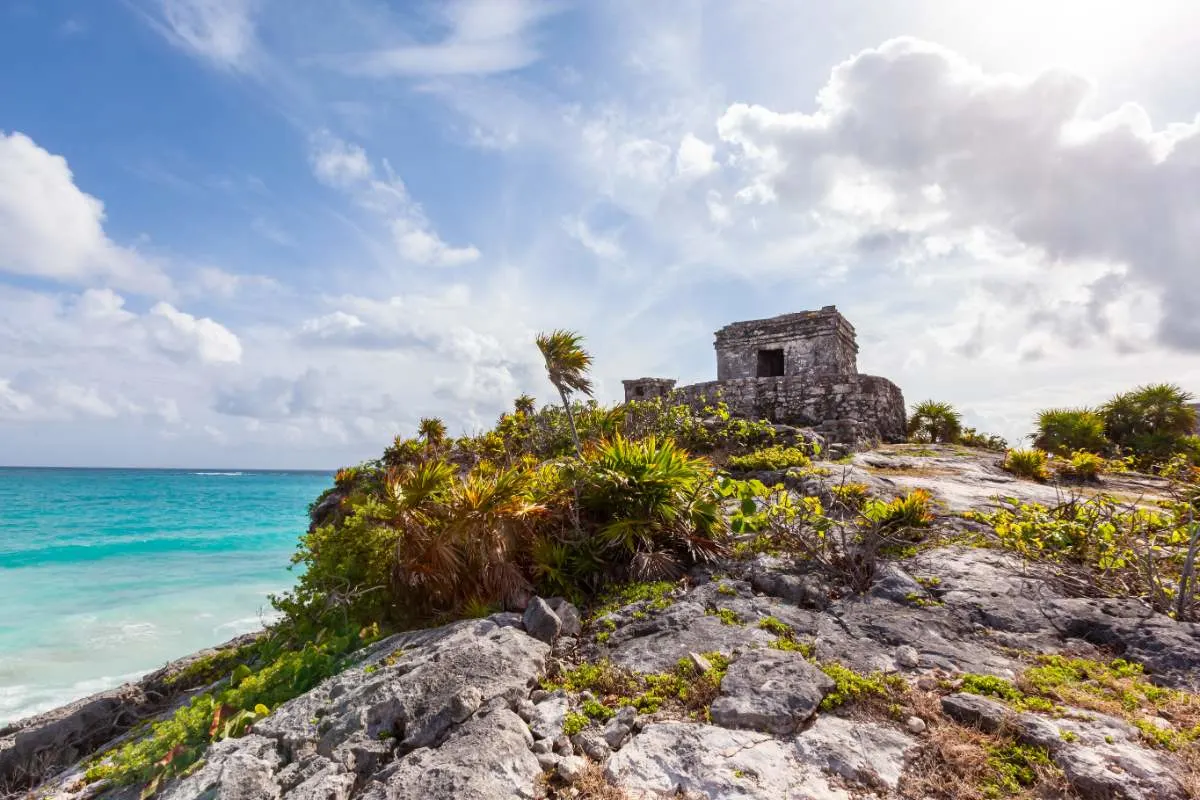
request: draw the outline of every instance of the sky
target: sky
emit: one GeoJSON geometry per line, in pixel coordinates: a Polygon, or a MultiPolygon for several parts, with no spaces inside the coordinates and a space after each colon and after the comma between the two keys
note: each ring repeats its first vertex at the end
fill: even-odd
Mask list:
{"type": "Polygon", "coordinates": [[[0,0],[0,464],[84,466],[332,468],[374,457],[398,433],[411,434],[421,416],[438,415],[457,433],[485,430],[519,393],[555,400],[532,340],[540,329],[577,329],[594,355],[597,399],[621,400],[621,378],[659,375],[693,383],[715,377],[712,333],[728,322],[836,305],[858,330],[860,371],[895,380],[910,404],[928,398],[955,403],[968,424],[1018,440],[1041,407],[1097,403],[1138,383],[1170,381],[1200,393],[1200,51],[1189,38],[1200,25],[1200,6],[1190,0],[808,1],[794,0],[0,0]]]}

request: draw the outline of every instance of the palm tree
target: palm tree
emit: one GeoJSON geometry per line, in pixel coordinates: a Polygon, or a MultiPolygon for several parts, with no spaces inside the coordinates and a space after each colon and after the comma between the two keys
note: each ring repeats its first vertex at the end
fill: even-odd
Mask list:
{"type": "Polygon", "coordinates": [[[437,417],[421,418],[418,427],[418,435],[425,443],[428,448],[436,448],[444,442],[447,431],[447,429],[443,421],[437,417]]]}
{"type": "Polygon", "coordinates": [[[944,442],[952,443],[957,441],[961,433],[961,414],[948,403],[927,400],[916,405],[908,422],[908,433],[911,440],[921,442],[935,443],[944,442]]]}
{"type": "Polygon", "coordinates": [[[514,400],[514,411],[519,414],[523,414],[527,416],[532,416],[535,411],[535,398],[527,394],[523,394],[514,400]]]}
{"type": "Polygon", "coordinates": [[[582,458],[582,449],[569,398],[570,392],[581,392],[591,397],[593,384],[587,374],[592,362],[592,356],[580,347],[583,340],[579,334],[564,330],[556,330],[548,334],[538,333],[536,343],[545,360],[549,380],[559,392],[563,402],[577,454],[582,458]]]}

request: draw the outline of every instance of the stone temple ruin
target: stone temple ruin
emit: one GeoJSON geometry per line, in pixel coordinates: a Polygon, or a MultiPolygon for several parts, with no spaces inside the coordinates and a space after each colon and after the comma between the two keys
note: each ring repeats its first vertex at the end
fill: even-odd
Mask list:
{"type": "Polygon", "coordinates": [[[721,400],[727,404],[731,412],[743,417],[814,429],[829,440],[861,447],[876,443],[905,441],[906,411],[900,387],[885,378],[858,374],[855,328],[831,305],[820,309],[730,324],[716,332],[717,380],[677,388],[675,379],[643,378],[623,381],[626,402],[664,397],[698,407],[721,400]]]}

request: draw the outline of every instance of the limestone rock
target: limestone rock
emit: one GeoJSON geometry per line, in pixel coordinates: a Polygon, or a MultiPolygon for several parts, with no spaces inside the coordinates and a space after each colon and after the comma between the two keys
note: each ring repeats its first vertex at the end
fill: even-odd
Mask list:
{"type": "Polygon", "coordinates": [[[800,652],[767,649],[750,651],[740,656],[730,665],[721,685],[721,694],[711,705],[710,712],[713,723],[730,728],[743,728],[779,734],[794,732],[815,711],[826,694],[835,687],[832,679],[805,659],[800,652]]]}
{"type": "Polygon", "coordinates": [[[514,713],[501,709],[485,716],[473,718],[456,730],[438,748],[422,747],[404,756],[390,773],[385,784],[385,800],[432,800],[436,798],[455,798],[459,800],[510,800],[517,798],[533,800],[535,779],[542,772],[538,759],[530,750],[532,739],[524,723],[514,713]]]}
{"type": "Polygon", "coordinates": [[[916,669],[919,665],[919,655],[916,649],[909,645],[902,645],[896,648],[895,657],[896,664],[903,669],[916,669]]]}
{"type": "Polygon", "coordinates": [[[896,789],[907,759],[920,744],[910,736],[894,729],[873,723],[855,721],[827,714],[819,717],[813,725],[796,738],[796,749],[802,762],[815,765],[825,772],[835,774],[866,787],[882,787],[892,790],[896,789]]]}
{"type": "Polygon", "coordinates": [[[561,624],[560,634],[565,637],[578,637],[582,630],[582,618],[577,608],[563,597],[548,598],[547,603],[559,619],[561,624]]]}
{"type": "Polygon", "coordinates": [[[387,649],[405,653],[394,666],[379,665],[373,674],[353,669],[326,682],[313,691],[281,706],[268,718],[256,724],[256,732],[281,739],[292,751],[309,747],[327,755],[356,734],[374,740],[382,733],[394,735],[401,752],[435,743],[461,716],[463,692],[471,688],[479,689],[481,705],[494,697],[523,698],[541,671],[548,647],[514,628],[501,628],[486,620],[468,620],[439,628],[396,635],[389,640],[387,649]],[[319,736],[312,722],[318,709],[325,709],[319,736]]]}
{"type": "Polygon", "coordinates": [[[986,732],[994,732],[1000,729],[1011,712],[1003,703],[969,693],[956,693],[942,698],[941,705],[943,712],[951,718],[963,724],[978,728],[986,732]]]}
{"type": "Polygon", "coordinates": [[[609,757],[611,750],[604,737],[597,731],[590,729],[586,729],[571,737],[572,744],[592,760],[603,763],[609,757]]]}
{"type": "Polygon", "coordinates": [[[550,645],[556,639],[561,630],[562,622],[545,600],[539,597],[534,597],[524,612],[523,620],[524,626],[528,634],[550,645]]]}
{"type": "Polygon", "coordinates": [[[1188,795],[1175,776],[1181,773],[1181,767],[1173,756],[1143,747],[1138,730],[1124,721],[1104,714],[1067,708],[1063,716],[1052,719],[1033,713],[1017,713],[1000,703],[970,694],[960,693],[942,699],[943,712],[955,719],[991,732],[1007,725],[1021,741],[1040,746],[1048,751],[1052,760],[1061,768],[1074,789],[1087,800],[1181,800],[1188,795]]]}
{"type": "Polygon", "coordinates": [[[204,765],[192,775],[169,784],[162,793],[162,800],[267,800],[273,800],[280,792],[273,776],[282,762],[274,742],[264,737],[252,734],[239,739],[225,740],[212,746],[206,755],[204,765]]]}
{"type": "Polygon", "coordinates": [[[533,713],[529,720],[530,728],[535,738],[553,740],[562,734],[565,717],[568,712],[568,702],[566,696],[560,692],[557,692],[534,706],[533,713]]]}
{"type": "Polygon", "coordinates": [[[623,748],[609,759],[605,772],[607,780],[638,798],[664,798],[689,793],[708,798],[754,798],[758,800],[849,800],[846,792],[833,786],[818,771],[799,762],[793,745],[765,734],[686,722],[665,722],[648,725],[623,748]]]}
{"type": "Polygon", "coordinates": [[[612,750],[617,750],[622,746],[631,734],[631,725],[623,723],[615,717],[607,722],[602,732],[603,739],[612,750]]]}
{"type": "Polygon", "coordinates": [[[583,775],[587,766],[587,762],[584,758],[576,756],[567,756],[558,761],[556,769],[558,776],[569,784],[577,782],[583,775]]]}

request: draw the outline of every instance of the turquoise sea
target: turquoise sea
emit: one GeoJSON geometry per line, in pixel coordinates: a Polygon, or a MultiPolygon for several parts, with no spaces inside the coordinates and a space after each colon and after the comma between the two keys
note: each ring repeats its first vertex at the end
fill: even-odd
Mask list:
{"type": "Polygon", "coordinates": [[[178,657],[260,627],[272,614],[266,595],[290,587],[296,575],[288,570],[290,556],[307,526],[306,505],[331,483],[333,473],[210,470],[42,469],[0,468],[0,725],[135,678],[178,657]]]}

